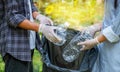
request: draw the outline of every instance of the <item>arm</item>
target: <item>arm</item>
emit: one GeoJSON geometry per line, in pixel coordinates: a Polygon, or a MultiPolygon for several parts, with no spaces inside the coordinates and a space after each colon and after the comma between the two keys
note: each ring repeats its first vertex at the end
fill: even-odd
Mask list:
{"type": "Polygon", "coordinates": [[[115,42],[119,41],[120,37],[119,39],[120,33],[119,29],[120,31],[120,6],[117,8],[119,8],[119,12],[117,16],[111,21],[111,25],[103,30],[103,34],[107,39],[109,42],[115,42]]]}
{"type": "Polygon", "coordinates": [[[78,45],[82,45],[84,47],[79,50],[83,51],[81,50],[87,50],[92,48],[96,45],[107,40],[112,43],[115,42],[117,42],[119,40],[119,36],[114,33],[111,27],[112,26],[108,27],[102,31],[104,32],[102,33],[95,38],[93,39],[87,40],[83,42],[78,43],[78,45]]]}
{"type": "Polygon", "coordinates": [[[87,40],[83,42],[79,42],[78,45],[84,46],[79,50],[84,51],[82,50],[87,50],[92,48],[96,45],[107,40],[105,36],[102,34],[100,34],[100,35],[93,39],[87,40]]]}
{"type": "Polygon", "coordinates": [[[24,29],[31,30],[38,32],[39,28],[39,24],[32,22],[28,21],[30,20],[25,19],[25,20],[21,22],[18,26],[19,27],[24,29]]]}
{"type": "MultiPolygon", "coordinates": [[[[46,38],[52,42],[59,42],[60,41],[56,35],[55,35],[54,31],[55,27],[51,26],[44,25],[35,23],[30,21],[22,14],[21,15],[21,10],[20,12],[18,7],[22,5],[24,5],[22,1],[22,0],[21,1],[15,0],[4,0],[5,8],[5,10],[7,13],[6,17],[7,16],[6,18],[7,22],[8,25],[13,27],[16,28],[18,27],[29,30],[33,30],[37,32],[42,32],[46,38]]],[[[38,13],[33,10],[34,11],[33,14],[35,18],[37,14],[38,13]]],[[[43,19],[46,20],[48,19],[43,19]]]]}
{"type": "MultiPolygon", "coordinates": [[[[118,35],[119,31],[118,29],[118,31],[116,30],[117,31],[113,30],[117,28],[113,28],[111,27],[115,25],[112,25],[108,27],[103,30],[102,34],[105,36],[108,41],[112,43],[115,42],[119,41],[119,33],[118,35]]],[[[118,26],[119,28],[119,25],[118,26]]]]}
{"type": "Polygon", "coordinates": [[[104,29],[100,35],[93,39],[85,41],[85,42],[78,43],[78,45],[82,45],[84,47],[80,50],[85,50],[93,48],[93,46],[98,44],[99,43],[103,42],[107,40],[112,43],[115,42],[119,41],[120,37],[119,39],[120,34],[120,30],[119,32],[120,26],[120,4],[119,6],[118,9],[119,7],[119,12],[117,16],[111,21],[111,25],[104,29]]]}
{"type": "MultiPolygon", "coordinates": [[[[18,7],[17,3],[19,3],[15,0],[6,0],[4,1],[5,7],[5,9],[7,13],[6,21],[7,19],[8,25],[9,25],[15,28],[19,27],[25,29],[29,30],[33,30],[37,32],[39,27],[39,25],[28,20],[26,20],[28,19],[24,16],[18,11],[18,7]]],[[[21,0],[21,2],[22,2],[22,1],[21,0]]]]}
{"type": "Polygon", "coordinates": [[[96,37],[98,41],[97,43],[99,43],[103,42],[107,40],[105,36],[102,34],[100,34],[100,35],[96,37]]]}
{"type": "Polygon", "coordinates": [[[6,20],[8,25],[13,27],[16,28],[20,23],[26,19],[26,17],[21,14],[18,10],[19,10],[18,7],[19,5],[16,4],[19,3],[15,0],[4,0],[5,11],[7,15],[6,16],[6,20]]]}
{"type": "Polygon", "coordinates": [[[115,42],[119,41],[120,37],[119,38],[120,34],[120,30],[119,32],[120,28],[120,5],[119,5],[118,9],[119,7],[118,11],[119,9],[119,11],[116,17],[115,15],[114,18],[111,22],[111,25],[106,28],[102,31],[102,35],[104,35],[107,40],[112,43],[115,42]]]}

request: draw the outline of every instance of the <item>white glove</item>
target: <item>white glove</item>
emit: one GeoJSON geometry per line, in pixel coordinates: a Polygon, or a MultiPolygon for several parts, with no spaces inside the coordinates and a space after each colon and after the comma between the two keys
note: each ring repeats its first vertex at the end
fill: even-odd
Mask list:
{"type": "Polygon", "coordinates": [[[84,51],[82,50],[87,50],[92,48],[100,42],[97,40],[97,38],[94,39],[88,40],[87,40],[83,42],[80,42],[76,45],[81,45],[83,47],[79,50],[84,51]]]}
{"type": "Polygon", "coordinates": [[[40,24],[44,24],[53,25],[53,21],[49,18],[43,15],[40,14],[36,16],[36,20],[39,20],[40,22],[40,24]]]}
{"type": "Polygon", "coordinates": [[[96,30],[94,26],[91,26],[86,28],[81,32],[83,33],[87,33],[91,35],[91,37],[95,37],[94,36],[96,32],[96,30]]]}
{"type": "Polygon", "coordinates": [[[58,28],[59,27],[44,25],[46,24],[40,24],[39,27],[39,31],[37,32],[42,32],[45,37],[50,41],[54,43],[60,42],[61,41],[61,37],[60,39],[55,33],[54,30],[58,28]]]}
{"type": "Polygon", "coordinates": [[[101,30],[101,25],[99,24],[95,24],[93,25],[88,27],[83,30],[82,33],[87,32],[88,33],[94,38],[96,32],[101,30]]]}

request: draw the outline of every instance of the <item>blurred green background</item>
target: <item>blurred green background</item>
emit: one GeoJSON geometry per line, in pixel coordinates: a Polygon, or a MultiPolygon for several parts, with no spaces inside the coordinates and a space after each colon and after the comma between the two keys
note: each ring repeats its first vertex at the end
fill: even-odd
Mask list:
{"type": "MultiPolygon", "coordinates": [[[[38,8],[39,12],[51,18],[54,22],[54,24],[58,24],[57,25],[61,24],[68,23],[70,28],[78,29],[78,30],[87,26],[92,25],[92,24],[101,22],[102,20],[104,9],[103,0],[34,0],[35,6],[38,8]]],[[[34,72],[42,72],[42,62],[40,54],[35,50],[33,61],[34,63],[34,72]]],[[[4,64],[1,57],[0,58],[0,72],[4,72],[4,64]]]]}

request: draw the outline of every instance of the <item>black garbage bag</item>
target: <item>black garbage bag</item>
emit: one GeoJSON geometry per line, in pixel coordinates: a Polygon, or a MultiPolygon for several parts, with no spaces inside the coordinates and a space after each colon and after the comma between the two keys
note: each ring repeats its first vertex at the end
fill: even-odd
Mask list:
{"type": "Polygon", "coordinates": [[[63,59],[62,55],[63,51],[66,46],[76,34],[80,33],[79,31],[72,29],[67,29],[67,33],[66,40],[65,44],[61,46],[58,46],[49,41],[43,36],[42,39],[42,47],[44,48],[39,49],[40,52],[42,56],[43,60],[43,72],[91,72],[93,66],[95,62],[95,61],[97,58],[98,53],[97,46],[96,46],[90,50],[82,51],[77,59],[72,62],[68,62],[63,59]]]}

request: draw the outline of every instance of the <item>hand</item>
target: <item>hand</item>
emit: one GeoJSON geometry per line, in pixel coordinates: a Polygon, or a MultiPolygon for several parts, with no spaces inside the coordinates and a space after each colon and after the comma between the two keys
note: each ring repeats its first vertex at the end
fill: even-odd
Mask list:
{"type": "Polygon", "coordinates": [[[102,25],[100,23],[96,23],[98,24],[95,24],[86,28],[83,30],[82,29],[82,33],[88,32],[86,33],[88,33],[94,38],[96,32],[101,30],[102,25]]]}
{"type": "Polygon", "coordinates": [[[59,27],[44,25],[46,24],[40,24],[39,29],[38,33],[39,32],[42,32],[45,37],[50,41],[54,43],[59,42],[61,41],[61,37],[60,39],[54,32],[54,30],[58,28],[59,27]]]}
{"type": "Polygon", "coordinates": [[[80,42],[76,45],[81,45],[83,47],[79,50],[84,51],[82,50],[87,50],[92,48],[100,42],[97,40],[97,38],[94,39],[88,40],[87,40],[83,42],[80,42]]]}
{"type": "Polygon", "coordinates": [[[96,31],[94,26],[89,26],[91,27],[88,27],[82,30],[82,34],[86,33],[90,34],[92,38],[94,38],[96,31]]]}
{"type": "Polygon", "coordinates": [[[43,15],[40,15],[40,14],[35,18],[40,21],[40,24],[44,24],[53,25],[53,21],[49,18],[43,15]]]}

